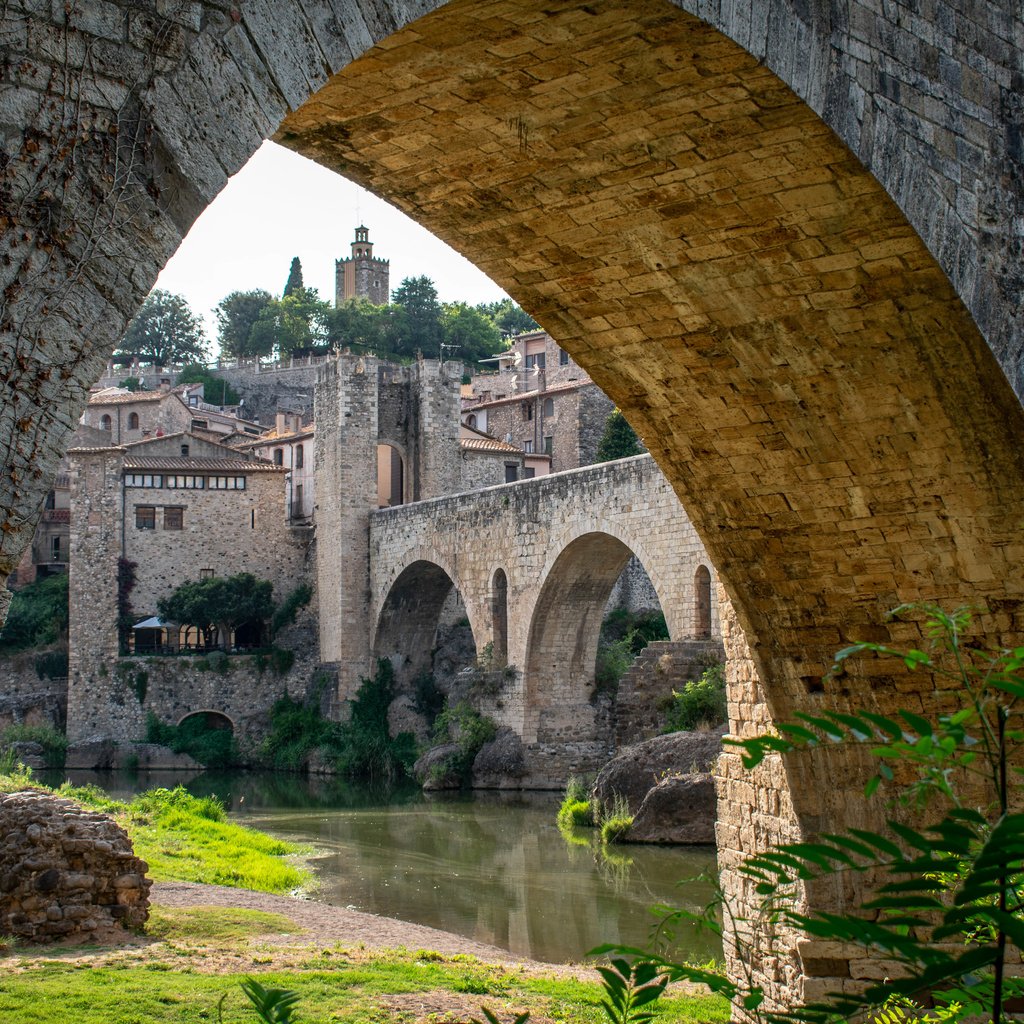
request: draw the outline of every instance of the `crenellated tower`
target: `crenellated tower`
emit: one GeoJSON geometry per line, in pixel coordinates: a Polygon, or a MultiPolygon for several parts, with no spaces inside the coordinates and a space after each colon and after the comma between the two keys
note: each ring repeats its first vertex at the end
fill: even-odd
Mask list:
{"type": "Polygon", "coordinates": [[[335,303],[338,307],[346,300],[354,298],[364,299],[377,305],[387,304],[390,298],[389,285],[389,261],[373,256],[373,245],[369,240],[367,227],[361,225],[356,228],[355,239],[351,244],[351,257],[336,260],[336,286],[335,303]]]}

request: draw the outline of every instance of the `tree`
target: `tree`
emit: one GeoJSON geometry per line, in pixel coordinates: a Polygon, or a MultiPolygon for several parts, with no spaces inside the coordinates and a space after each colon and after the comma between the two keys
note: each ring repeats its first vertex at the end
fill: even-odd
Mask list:
{"type": "Polygon", "coordinates": [[[304,289],[302,270],[300,258],[296,256],[292,260],[288,277],[282,296],[285,297],[292,295],[304,289]]]}
{"type": "Polygon", "coordinates": [[[163,619],[181,624],[194,626],[203,632],[205,647],[227,646],[233,629],[252,621],[264,621],[272,617],[274,610],[271,582],[259,580],[251,573],[240,573],[230,577],[215,577],[181,584],[170,597],[158,600],[158,612],[163,619]]]}
{"type": "Polygon", "coordinates": [[[418,352],[431,357],[439,356],[443,333],[441,318],[441,308],[433,282],[425,276],[404,279],[392,295],[394,324],[391,347],[394,354],[411,359],[418,352]]]}
{"type": "Polygon", "coordinates": [[[324,351],[328,346],[328,319],[331,309],[330,304],[320,299],[316,289],[299,288],[290,294],[285,294],[275,305],[278,350],[282,356],[300,351],[324,351]]]}
{"type": "Polygon", "coordinates": [[[235,357],[253,357],[268,356],[273,352],[274,338],[271,332],[260,332],[253,330],[261,320],[272,319],[274,298],[266,290],[259,289],[245,292],[239,291],[232,292],[219,303],[215,311],[218,324],[218,339],[222,354],[235,357]]]}
{"type": "Polygon", "coordinates": [[[635,432],[617,407],[609,415],[597,451],[597,462],[605,462],[642,454],[644,450],[635,432]]]}
{"type": "Polygon", "coordinates": [[[338,348],[351,347],[383,354],[389,351],[389,334],[391,319],[391,307],[375,305],[362,298],[351,298],[327,313],[328,343],[338,348]]]}
{"type": "Polygon", "coordinates": [[[502,349],[502,336],[494,321],[476,309],[464,303],[447,303],[442,306],[441,321],[444,345],[451,346],[454,355],[469,363],[476,363],[502,349]]]}
{"type": "Polygon", "coordinates": [[[539,326],[535,320],[510,298],[506,298],[490,303],[483,303],[476,306],[477,311],[488,317],[496,326],[503,338],[508,339],[522,333],[538,330],[539,326]]]}
{"type": "Polygon", "coordinates": [[[118,357],[139,360],[161,366],[192,361],[204,361],[207,356],[207,341],[202,323],[182,296],[156,289],[148,295],[141,308],[130,323],[117,353],[118,357]]]}
{"type": "Polygon", "coordinates": [[[177,377],[177,383],[199,383],[203,385],[204,400],[210,404],[224,406],[236,406],[240,404],[241,399],[237,392],[223,378],[219,377],[205,366],[200,364],[187,364],[177,377]]]}

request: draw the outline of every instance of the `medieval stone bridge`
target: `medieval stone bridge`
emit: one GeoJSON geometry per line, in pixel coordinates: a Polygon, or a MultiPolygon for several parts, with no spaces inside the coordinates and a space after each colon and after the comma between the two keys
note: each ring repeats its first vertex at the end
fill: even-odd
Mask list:
{"type": "Polygon", "coordinates": [[[712,571],[704,548],[666,479],[649,455],[374,512],[370,519],[370,598],[374,656],[392,658],[410,677],[428,665],[442,606],[453,586],[461,595],[479,653],[489,645],[494,661],[517,668],[514,686],[497,715],[529,744],[572,744],[597,740],[593,700],[594,666],[603,611],[618,577],[633,554],[646,569],[663,608],[672,640],[708,635],[713,630],[712,571]]]}
{"type": "MultiPolygon", "coordinates": [[[[862,638],[914,643],[916,629],[881,623],[885,607],[919,599],[988,607],[977,627],[986,643],[1023,645],[1024,441],[1021,282],[1024,227],[1022,12],[1015,0],[923,5],[875,0],[820,5],[793,0],[633,0],[607,4],[572,0],[327,0],[55,5],[20,0],[3,8],[0,314],[5,401],[0,408],[0,568],[15,567],[88,387],[184,231],[267,136],[371,187],[459,249],[534,314],[629,416],[685,505],[731,597],[750,655],[735,632],[733,684],[764,694],[773,713],[858,702],[935,704],[932,680],[895,678],[891,665],[863,667],[837,690],[820,684],[834,648],[862,638]]],[[[830,750],[813,772],[849,781],[849,789],[790,783],[784,770],[721,789],[726,887],[741,892],[729,865],[763,841],[867,816],[856,796],[858,771],[830,750]]],[[[799,996],[803,969],[797,956],[761,959],[773,1002],[799,996]]],[[[812,892],[825,906],[842,897],[812,892]]]]}

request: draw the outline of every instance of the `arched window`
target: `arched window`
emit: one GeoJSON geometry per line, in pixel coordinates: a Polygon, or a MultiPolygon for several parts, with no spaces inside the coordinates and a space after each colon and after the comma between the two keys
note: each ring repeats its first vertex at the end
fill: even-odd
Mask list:
{"type": "Polygon", "coordinates": [[[695,625],[694,632],[697,637],[709,637],[711,632],[711,578],[709,570],[704,566],[699,566],[695,574],[694,584],[695,588],[695,625]]]}
{"type": "Polygon", "coordinates": [[[294,464],[295,468],[303,468],[304,464],[304,452],[303,445],[295,445],[294,456],[294,464]]]}
{"type": "Polygon", "coordinates": [[[108,431],[112,431],[112,420],[110,415],[104,414],[101,419],[101,429],[108,431]]]}
{"type": "Polygon", "coordinates": [[[491,600],[492,619],[493,667],[503,667],[507,660],[507,577],[503,569],[497,569],[493,576],[491,600]]]}
{"type": "Polygon", "coordinates": [[[136,412],[132,412],[129,416],[128,421],[128,429],[135,430],[139,429],[139,416],[136,412]]]}
{"type": "Polygon", "coordinates": [[[475,429],[477,426],[477,419],[474,413],[467,416],[466,423],[467,426],[475,429]]]}

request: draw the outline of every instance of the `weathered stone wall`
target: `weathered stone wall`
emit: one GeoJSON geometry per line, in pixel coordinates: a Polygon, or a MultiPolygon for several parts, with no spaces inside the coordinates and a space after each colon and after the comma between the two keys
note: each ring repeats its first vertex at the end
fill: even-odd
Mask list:
{"type": "Polygon", "coordinates": [[[680,691],[689,680],[697,680],[710,664],[723,663],[725,656],[721,641],[709,640],[654,641],[646,646],[620,680],[616,693],[615,712],[615,743],[619,747],[651,738],[660,732],[665,723],[665,705],[674,690],[680,691]]]}
{"type": "Polygon", "coordinates": [[[35,661],[41,652],[33,650],[0,659],[0,730],[9,725],[46,726],[62,732],[66,723],[68,681],[66,677],[58,678],[41,677],[35,667],[35,661]]]}
{"type": "MultiPolygon", "coordinates": [[[[274,583],[274,599],[280,601],[313,573],[308,531],[290,529],[286,524],[280,472],[261,470],[246,472],[242,461],[237,472],[246,476],[245,490],[122,487],[124,449],[78,449],[72,457],[72,517],[69,592],[69,658],[68,737],[74,742],[96,738],[137,740],[143,737],[146,711],[153,710],[160,718],[178,714],[178,702],[166,706],[153,698],[143,699],[137,673],[118,668],[118,558],[135,563],[135,584],[129,596],[133,622],[157,614],[157,603],[184,581],[199,579],[204,568],[224,576],[246,571],[274,583]],[[135,515],[135,505],[184,506],[182,530],[164,530],[159,510],[156,529],[137,529],[135,515]]],[[[189,710],[222,710],[205,677],[181,692],[206,704],[189,710]]],[[[267,707],[273,699],[273,691],[256,706],[267,707]]],[[[178,667],[175,659],[165,671],[173,676],[178,667]]]]}
{"type": "Polygon", "coordinates": [[[517,474],[521,476],[522,470],[522,455],[468,451],[470,452],[463,452],[460,462],[460,486],[456,489],[460,492],[476,490],[505,484],[506,462],[517,466],[517,474]]]}
{"type": "Polygon", "coordinates": [[[313,392],[319,368],[325,360],[319,360],[298,365],[285,365],[278,368],[258,368],[257,364],[228,365],[218,366],[214,373],[230,384],[244,401],[239,415],[267,426],[273,425],[277,411],[283,409],[298,413],[305,419],[311,419],[314,405],[313,392]]]}
{"type": "Polygon", "coordinates": [[[633,613],[661,610],[660,601],[648,574],[639,560],[633,557],[626,565],[615,584],[605,610],[605,614],[621,608],[633,613]]]}
{"type": "Polygon", "coordinates": [[[83,424],[98,430],[107,430],[103,426],[104,415],[110,417],[109,443],[119,445],[143,440],[147,436],[155,436],[159,433],[170,434],[190,430],[193,413],[177,395],[172,394],[144,395],[146,396],[126,402],[91,403],[83,413],[83,424]],[[130,428],[130,418],[133,413],[138,415],[138,427],[130,428]]]}
{"type": "Polygon", "coordinates": [[[106,815],[85,811],[71,801],[34,791],[0,795],[0,834],[5,837],[0,849],[0,934],[14,935],[22,942],[41,943],[72,939],[95,941],[109,940],[114,931],[141,929],[148,916],[148,894],[151,883],[145,876],[149,866],[134,855],[128,835],[106,815]]]}

